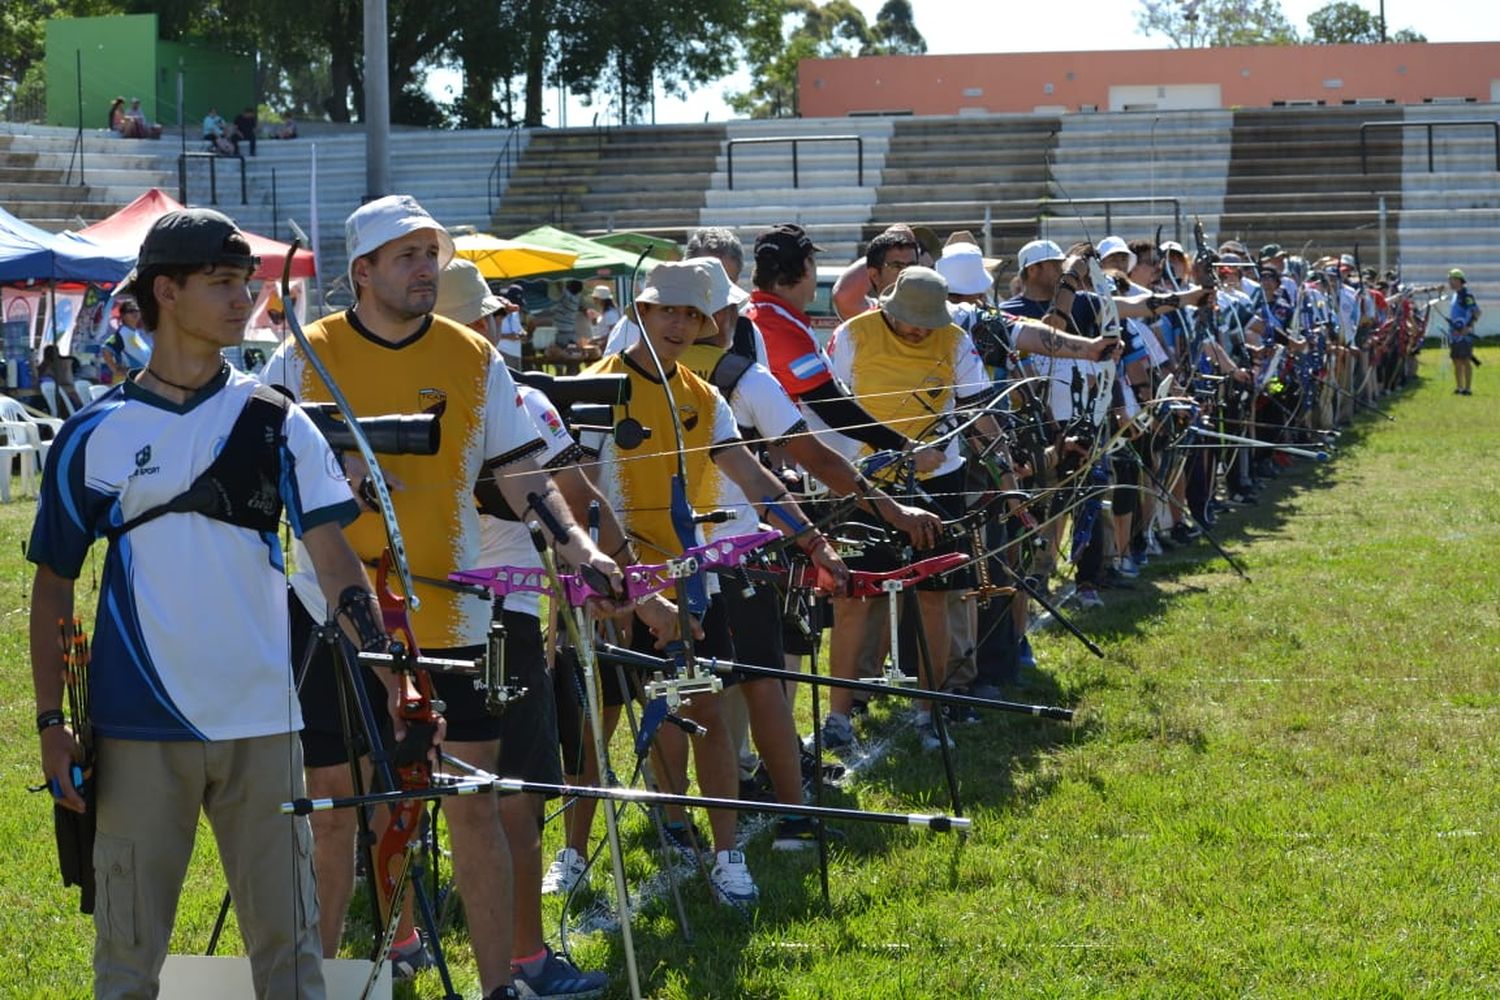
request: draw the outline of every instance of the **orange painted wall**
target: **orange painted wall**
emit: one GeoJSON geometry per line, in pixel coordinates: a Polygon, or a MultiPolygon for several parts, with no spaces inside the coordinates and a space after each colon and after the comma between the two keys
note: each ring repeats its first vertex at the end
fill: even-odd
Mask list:
{"type": "Polygon", "coordinates": [[[959,114],[961,108],[983,109],[991,113],[1030,112],[1039,106],[1060,105],[1077,112],[1082,104],[1108,110],[1110,85],[1220,84],[1223,108],[1269,106],[1276,101],[1320,99],[1332,104],[1355,98],[1393,98],[1399,103],[1419,104],[1426,98],[1468,97],[1491,101],[1492,82],[1500,79],[1500,42],[1314,46],[1270,46],[1124,51],[868,57],[856,59],[806,60],[799,65],[800,112],[804,117],[835,117],[861,111],[907,111],[921,115],[959,114]],[[980,96],[964,96],[966,88],[981,88],[980,96]],[[1342,86],[1324,86],[1337,79],[1342,86]]]}

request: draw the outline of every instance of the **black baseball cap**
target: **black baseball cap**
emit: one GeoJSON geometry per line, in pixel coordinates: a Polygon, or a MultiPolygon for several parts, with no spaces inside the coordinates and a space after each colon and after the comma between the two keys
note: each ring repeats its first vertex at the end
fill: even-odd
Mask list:
{"type": "Polygon", "coordinates": [[[141,271],[162,266],[220,265],[244,268],[253,271],[260,267],[260,258],[250,253],[248,241],[233,221],[221,213],[208,209],[195,208],[169,212],[158,218],[148,231],[139,251],[135,268],[122,285],[122,290],[129,289],[141,271]]]}
{"type": "Polygon", "coordinates": [[[778,257],[800,260],[812,253],[824,252],[824,249],[814,244],[803,228],[795,224],[783,223],[774,226],[757,236],[754,247],[755,256],[760,256],[764,248],[772,248],[778,257]]]}
{"type": "Polygon", "coordinates": [[[1260,250],[1259,255],[1260,260],[1272,259],[1279,256],[1287,255],[1281,245],[1274,243],[1265,244],[1260,250]]]}

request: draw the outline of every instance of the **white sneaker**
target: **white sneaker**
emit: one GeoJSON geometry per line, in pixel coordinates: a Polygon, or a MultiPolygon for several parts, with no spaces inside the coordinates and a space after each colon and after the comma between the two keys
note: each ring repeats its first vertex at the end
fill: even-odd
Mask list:
{"type": "Polygon", "coordinates": [[[1145,551],[1148,557],[1159,557],[1164,555],[1164,551],[1158,542],[1155,531],[1146,531],[1146,540],[1145,551]]]}
{"type": "Polygon", "coordinates": [[[758,889],[748,869],[743,852],[731,850],[717,851],[715,864],[710,874],[710,884],[715,896],[720,902],[741,906],[753,905],[758,899],[758,889]]]}
{"type": "Polygon", "coordinates": [[[584,875],[587,867],[585,860],[578,852],[569,847],[559,851],[545,873],[541,885],[541,895],[565,895],[572,892],[584,875]]]}
{"type": "MultiPolygon", "coordinates": [[[[926,751],[932,751],[940,749],[943,744],[943,737],[939,736],[937,729],[929,716],[925,716],[917,722],[916,729],[921,747],[926,751]]],[[[945,734],[948,749],[954,749],[956,745],[951,735],[945,734]]]]}
{"type": "Polygon", "coordinates": [[[1140,576],[1139,570],[1133,558],[1129,556],[1123,556],[1118,559],[1118,564],[1116,568],[1120,575],[1129,579],[1134,579],[1140,576]]]}

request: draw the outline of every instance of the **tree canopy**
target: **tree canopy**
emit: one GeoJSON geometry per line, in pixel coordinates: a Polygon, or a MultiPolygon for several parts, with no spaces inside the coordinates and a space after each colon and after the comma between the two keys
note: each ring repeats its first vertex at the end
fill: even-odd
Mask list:
{"type": "MultiPolygon", "coordinates": [[[[1382,29],[1379,16],[1358,3],[1347,0],[1334,0],[1308,16],[1309,42],[1319,44],[1346,44],[1377,43],[1382,41],[1382,29]]],[[[1425,42],[1427,38],[1410,28],[1404,28],[1388,36],[1392,42],[1425,42]]]]}
{"type": "Polygon", "coordinates": [[[820,5],[816,0],[749,0],[751,15],[742,33],[746,61],[752,74],[752,87],[743,92],[726,95],[728,104],[735,112],[752,117],[779,117],[797,115],[797,66],[803,59],[918,54],[926,53],[926,41],[916,27],[910,0],[885,0],[872,26],[852,0],[828,0],[820,5]]]}
{"type": "Polygon", "coordinates": [[[1288,20],[1278,0],[1140,0],[1136,12],[1137,29],[1144,35],[1164,35],[1176,48],[1296,44],[1299,39],[1295,28],[1288,20]]]}

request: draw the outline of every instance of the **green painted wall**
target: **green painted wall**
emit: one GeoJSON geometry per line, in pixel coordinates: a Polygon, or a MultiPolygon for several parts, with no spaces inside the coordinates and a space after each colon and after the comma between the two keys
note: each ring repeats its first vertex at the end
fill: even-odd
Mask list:
{"type": "Polygon", "coordinates": [[[95,131],[107,128],[107,112],[114,96],[139,97],[148,117],[155,119],[157,92],[154,69],[157,28],[156,14],[107,17],[52,19],[46,24],[46,122],[53,125],[76,126],[78,122],[77,58],[81,54],[83,82],[83,126],[95,131]]]}
{"type": "Polygon", "coordinates": [[[201,122],[210,107],[216,107],[226,123],[231,122],[236,114],[255,100],[254,63],[252,58],[232,55],[208,47],[182,42],[158,41],[156,51],[158,98],[162,106],[161,121],[176,125],[176,75],[180,67],[184,74],[184,114],[187,120],[189,142],[200,134],[201,122]]]}
{"type": "Polygon", "coordinates": [[[177,72],[183,71],[184,112],[190,141],[198,136],[201,119],[213,105],[227,122],[255,99],[253,59],[190,43],[159,40],[156,14],[48,20],[45,63],[48,124],[75,126],[78,120],[76,59],[81,52],[83,76],[83,126],[90,130],[104,129],[109,106],[114,96],[139,97],[148,118],[172,131],[178,125],[177,72]]]}

